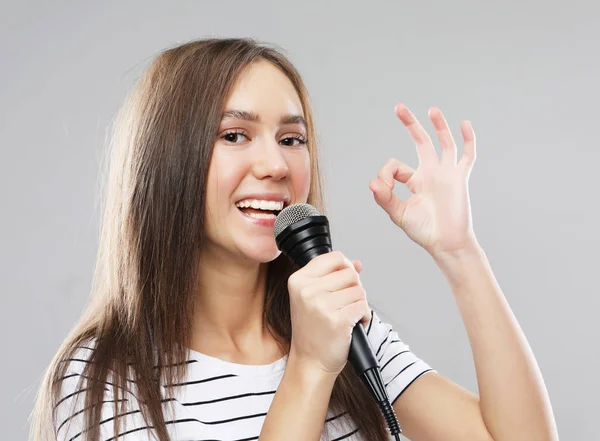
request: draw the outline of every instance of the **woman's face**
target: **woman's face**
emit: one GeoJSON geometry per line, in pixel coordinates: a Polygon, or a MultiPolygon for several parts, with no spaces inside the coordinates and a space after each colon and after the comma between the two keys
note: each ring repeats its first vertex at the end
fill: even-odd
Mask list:
{"type": "Polygon", "coordinates": [[[281,210],[282,206],[307,201],[310,184],[310,159],[306,144],[307,134],[301,102],[290,80],[277,68],[267,61],[260,61],[252,65],[239,77],[226,104],[224,116],[219,128],[209,169],[205,225],[206,239],[204,246],[220,253],[233,253],[254,261],[267,262],[274,260],[280,253],[276,245],[273,232],[274,215],[271,210],[281,210]]]}

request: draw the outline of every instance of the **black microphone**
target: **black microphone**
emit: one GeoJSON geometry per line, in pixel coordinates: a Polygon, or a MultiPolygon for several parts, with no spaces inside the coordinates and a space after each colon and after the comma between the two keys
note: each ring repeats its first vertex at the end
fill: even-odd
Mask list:
{"type": "MultiPolygon", "coordinates": [[[[285,255],[298,267],[302,267],[315,257],[332,251],[331,238],[328,219],[323,215],[311,204],[292,204],[285,208],[277,215],[274,226],[275,239],[279,250],[285,255]]],[[[361,321],[353,327],[351,342],[348,359],[357,374],[369,390],[383,413],[391,433],[399,439],[398,435],[402,431],[389,399],[382,377],[380,367],[361,321]]]]}

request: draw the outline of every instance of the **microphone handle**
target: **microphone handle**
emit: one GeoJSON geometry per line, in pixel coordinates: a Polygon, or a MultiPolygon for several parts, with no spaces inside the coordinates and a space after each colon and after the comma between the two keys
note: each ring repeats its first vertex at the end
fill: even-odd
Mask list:
{"type": "MultiPolygon", "coordinates": [[[[357,375],[361,376],[367,371],[374,368],[380,368],[363,325],[360,321],[353,328],[348,360],[356,371],[357,375]]],[[[332,251],[329,241],[324,240],[311,248],[299,251],[296,255],[291,256],[294,260],[295,264],[301,267],[305,265],[311,260],[319,255],[327,253],[332,251]]]]}
{"type": "Polygon", "coordinates": [[[360,320],[354,327],[352,333],[352,337],[348,359],[358,375],[361,376],[366,371],[380,366],[376,358],[365,330],[360,320]]]}

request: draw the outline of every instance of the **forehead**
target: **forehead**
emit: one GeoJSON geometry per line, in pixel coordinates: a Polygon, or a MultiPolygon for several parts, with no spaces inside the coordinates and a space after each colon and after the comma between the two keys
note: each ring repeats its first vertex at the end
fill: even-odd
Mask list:
{"type": "Polygon", "coordinates": [[[261,60],[252,64],[242,72],[233,87],[226,104],[227,109],[236,108],[256,112],[264,118],[272,117],[277,118],[283,113],[304,115],[299,95],[288,77],[279,69],[269,62],[261,60]]]}

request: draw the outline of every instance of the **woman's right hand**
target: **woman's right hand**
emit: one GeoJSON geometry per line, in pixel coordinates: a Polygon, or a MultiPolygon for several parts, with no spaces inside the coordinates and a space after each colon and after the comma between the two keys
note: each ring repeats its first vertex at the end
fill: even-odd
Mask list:
{"type": "Polygon", "coordinates": [[[351,261],[337,250],[318,256],[290,276],[288,282],[292,328],[292,336],[289,358],[328,374],[337,376],[347,364],[353,328],[360,320],[365,328],[370,321],[371,313],[359,276],[361,265],[359,261],[351,261]]]}

